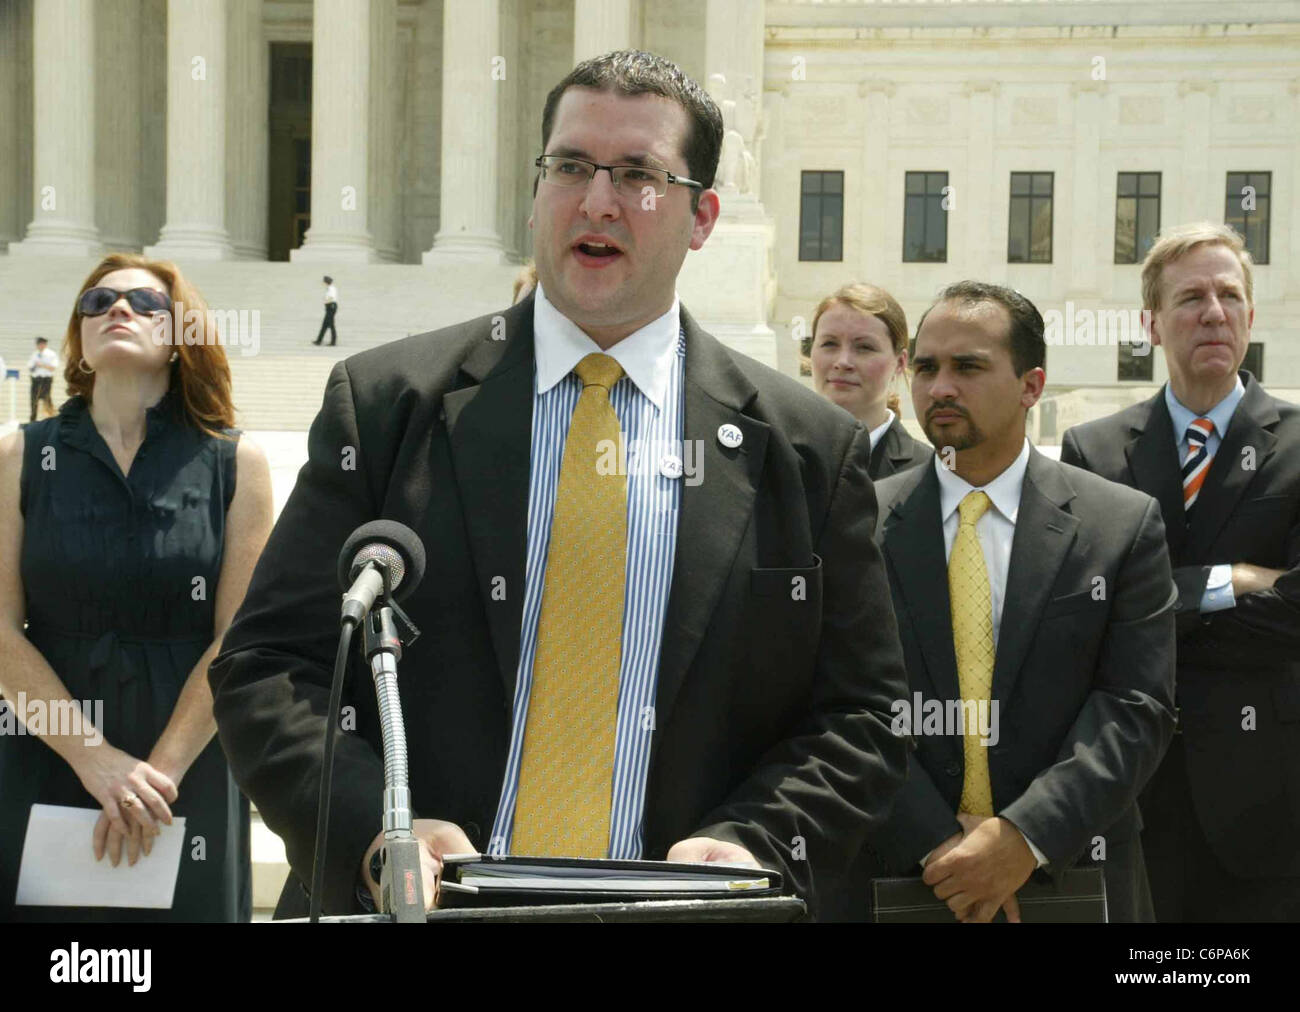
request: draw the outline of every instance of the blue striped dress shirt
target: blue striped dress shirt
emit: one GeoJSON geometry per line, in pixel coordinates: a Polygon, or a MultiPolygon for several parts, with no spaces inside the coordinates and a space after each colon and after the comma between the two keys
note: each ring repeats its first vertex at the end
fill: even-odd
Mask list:
{"type": "MultiPolygon", "coordinates": [[[[679,300],[675,298],[669,311],[604,352],[620,362],[626,375],[612,388],[611,401],[627,444],[627,556],[608,858],[639,859],[643,845],[642,823],[654,717],[654,702],[664,623],[675,555],[682,476],[665,477],[664,457],[682,460],[683,396],[685,337],[680,324],[679,300]]],[[[511,737],[503,785],[488,851],[494,854],[509,854],[552,520],[568,427],[582,387],[573,369],[584,356],[602,350],[547,300],[539,284],[534,300],[535,382],[533,399],[524,602],[511,737]]]]}

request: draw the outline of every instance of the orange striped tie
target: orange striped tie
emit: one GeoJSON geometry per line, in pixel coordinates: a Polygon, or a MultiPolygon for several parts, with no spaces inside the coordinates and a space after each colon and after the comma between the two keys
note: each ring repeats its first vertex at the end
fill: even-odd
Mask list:
{"type": "Polygon", "coordinates": [[[1209,453],[1207,447],[1207,440],[1214,431],[1214,423],[1207,417],[1198,417],[1190,423],[1186,433],[1188,444],[1188,455],[1182,467],[1183,494],[1185,510],[1190,510],[1196,501],[1213,458],[1209,453]]]}

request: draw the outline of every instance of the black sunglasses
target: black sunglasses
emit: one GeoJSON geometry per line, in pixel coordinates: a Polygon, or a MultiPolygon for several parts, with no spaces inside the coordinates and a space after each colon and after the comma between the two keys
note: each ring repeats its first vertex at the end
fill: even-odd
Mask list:
{"type": "Polygon", "coordinates": [[[167,312],[169,308],[169,300],[165,294],[155,289],[144,287],[137,288],[127,291],[120,291],[105,287],[96,287],[85,291],[78,301],[78,309],[81,316],[91,317],[105,314],[122,296],[125,296],[132,310],[139,315],[146,316],[167,312]]]}

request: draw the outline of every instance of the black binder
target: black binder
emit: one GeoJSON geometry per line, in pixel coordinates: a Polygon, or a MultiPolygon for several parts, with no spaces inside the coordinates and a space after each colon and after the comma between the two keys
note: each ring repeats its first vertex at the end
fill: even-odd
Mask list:
{"type": "MultiPolygon", "coordinates": [[[[1087,866],[1072,869],[1065,873],[1059,886],[1045,876],[1034,875],[1016,894],[1022,923],[1104,923],[1108,921],[1104,875],[1101,866],[1087,866]]],[[[873,920],[878,923],[956,923],[955,916],[945,903],[935,896],[932,888],[919,877],[876,878],[872,882],[873,920]]],[[[1006,921],[1005,914],[1000,911],[994,920],[1006,921]]]]}
{"type": "Polygon", "coordinates": [[[595,859],[541,858],[510,856],[495,858],[478,854],[445,856],[439,900],[440,908],[533,906],[537,905],[623,903],[643,901],[747,899],[779,896],[782,891],[782,875],[774,870],[713,864],[689,864],[672,862],[595,859]],[[674,888],[667,892],[654,888],[656,880],[674,880],[697,879],[698,888],[674,888]],[[502,875],[514,883],[514,887],[489,889],[481,876],[502,875]],[[534,887],[527,879],[533,872],[546,876],[547,888],[534,887]],[[570,877],[583,888],[566,889],[559,879],[570,877]],[[467,884],[476,879],[481,885],[467,884]]]}

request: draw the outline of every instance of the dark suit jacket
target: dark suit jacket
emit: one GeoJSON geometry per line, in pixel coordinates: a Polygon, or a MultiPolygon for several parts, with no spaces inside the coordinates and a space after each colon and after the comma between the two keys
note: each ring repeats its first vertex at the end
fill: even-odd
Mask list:
{"type": "Polygon", "coordinates": [[[1155,496],[1161,504],[1178,593],[1178,701],[1193,802],[1210,848],[1231,873],[1245,878],[1300,875],[1300,610],[1300,408],[1269,396],[1247,371],[1241,373],[1246,392],[1235,412],[1188,521],[1182,502],[1180,464],[1163,389],[1150,400],[1066,432],[1061,458],[1155,496]],[[1199,608],[1211,564],[1245,562],[1287,571],[1270,590],[1240,595],[1235,608],[1201,615],[1199,608]],[[1255,729],[1244,730],[1246,706],[1255,714],[1255,729]]]}
{"type": "MultiPolygon", "coordinates": [[[[1150,919],[1145,873],[1133,844],[1141,825],[1135,799],[1167,748],[1173,732],[1174,599],[1159,507],[1152,499],[1031,451],[1015,529],[994,670],[992,698],[999,707],[999,741],[990,746],[989,763],[995,812],[1017,826],[1044,854],[1049,863],[1039,873],[1058,877],[1081,860],[1090,860],[1097,837],[1104,837],[1110,917],[1114,920],[1150,919]]],[[[877,484],[882,520],[877,537],[885,558],[912,691],[927,700],[960,700],[937,475],[926,465],[877,484]]],[[[926,734],[915,726],[907,779],[886,825],[872,829],[845,891],[832,917],[868,918],[871,877],[919,874],[919,859],[955,833],[964,772],[962,736],[926,734]]]]}
{"type": "Polygon", "coordinates": [[[909,433],[896,415],[891,425],[885,432],[871,453],[869,471],[870,478],[875,481],[926,462],[933,456],[933,450],[930,446],[915,439],[909,433]]]}
{"type": "MultiPolygon", "coordinates": [[[[884,570],[874,543],[875,499],[867,474],[868,437],[850,416],[793,381],[722,346],[681,310],[686,336],[684,435],[702,448],[703,481],[683,487],[676,556],[657,681],[654,730],[644,812],[644,856],[662,859],[673,842],[698,834],[737,842],[785,874],[793,891],[807,895],[818,869],[847,866],[869,826],[879,823],[905,772],[905,745],[889,730],[890,704],[906,686],[884,570]],[[728,422],[743,431],[741,447],[725,449],[716,434],[728,422]]],[[[423,635],[402,657],[400,685],[410,751],[413,807],[419,817],[456,821],[480,850],[488,845],[507,757],[522,617],[534,362],[531,298],[507,311],[361,353],[335,366],[309,437],[309,454],[210,673],[218,730],[236,779],[286,846],[292,873],[280,910],[302,910],[302,882],[310,883],[323,731],[339,618],[336,555],[354,527],[380,516],[406,523],[422,538],[428,557],[427,576],[404,605],[423,635]],[[505,600],[492,592],[497,577],[505,577],[505,600]]],[[[323,907],[336,913],[354,909],[354,881],[365,849],[379,830],[383,778],[375,698],[368,677],[356,676],[344,702],[356,707],[357,730],[339,741],[323,907]]]]}

